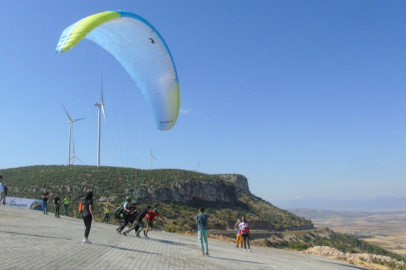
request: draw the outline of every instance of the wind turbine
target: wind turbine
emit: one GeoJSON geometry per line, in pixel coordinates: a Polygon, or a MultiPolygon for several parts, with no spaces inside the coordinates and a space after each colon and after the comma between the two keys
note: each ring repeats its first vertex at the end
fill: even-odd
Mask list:
{"type": "Polygon", "coordinates": [[[71,155],[72,163],[73,166],[74,164],[74,159],[76,158],[77,159],[84,164],[84,162],[79,159],[75,154],[75,150],[74,141],[73,139],[73,155],[71,155]]]}
{"type": "Polygon", "coordinates": [[[103,98],[103,76],[101,79],[101,103],[97,103],[96,101],[95,106],[99,107],[98,108],[98,140],[97,159],[97,167],[100,167],[100,141],[101,123],[101,109],[103,112],[104,119],[106,122],[106,117],[105,112],[103,98]]]}
{"type": "Polygon", "coordinates": [[[150,155],[151,163],[151,171],[153,166],[153,161],[154,159],[157,160],[153,155],[152,153],[152,149],[150,149],[151,151],[151,157],[150,155]]]}
{"type": "Polygon", "coordinates": [[[197,172],[200,164],[200,163],[199,161],[197,168],[196,166],[195,172],[197,172]]]}
{"type": "Polygon", "coordinates": [[[69,119],[67,122],[68,122],[69,126],[69,134],[68,155],[68,165],[70,165],[71,153],[70,155],[71,148],[72,126],[74,122],[85,119],[86,118],[83,118],[72,120],[66,109],[62,103],[62,105],[69,119]]]}

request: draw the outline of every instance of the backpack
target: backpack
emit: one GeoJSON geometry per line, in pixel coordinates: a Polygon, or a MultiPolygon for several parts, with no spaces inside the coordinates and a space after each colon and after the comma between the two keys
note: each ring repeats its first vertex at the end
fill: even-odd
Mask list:
{"type": "Polygon", "coordinates": [[[122,203],[122,205],[114,210],[114,217],[117,219],[123,219],[123,208],[125,203],[122,203]]]}

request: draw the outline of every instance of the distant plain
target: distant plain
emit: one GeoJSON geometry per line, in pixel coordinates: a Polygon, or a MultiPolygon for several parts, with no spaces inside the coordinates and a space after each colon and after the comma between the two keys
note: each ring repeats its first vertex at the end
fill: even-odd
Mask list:
{"type": "Polygon", "coordinates": [[[289,211],[301,217],[310,218],[313,222],[315,226],[319,228],[323,227],[327,227],[336,232],[345,233],[356,236],[368,242],[379,246],[401,255],[406,256],[406,210],[399,211],[377,212],[363,212],[341,211],[318,210],[306,209],[290,209],[289,211]]]}

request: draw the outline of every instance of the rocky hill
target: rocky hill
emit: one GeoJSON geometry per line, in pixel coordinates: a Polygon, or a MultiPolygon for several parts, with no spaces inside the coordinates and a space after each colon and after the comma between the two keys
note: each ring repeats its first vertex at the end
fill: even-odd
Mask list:
{"type": "Polygon", "coordinates": [[[142,170],[130,168],[84,166],[32,166],[1,170],[0,174],[4,175],[4,182],[9,188],[9,196],[40,199],[43,188],[49,190],[52,197],[57,193],[61,196],[69,195],[72,200],[71,216],[77,214],[77,204],[90,189],[94,192],[98,206],[96,210],[98,218],[102,218],[102,205],[109,205],[114,208],[118,206],[126,196],[131,196],[144,205],[149,204],[160,208],[160,212],[170,221],[163,228],[168,231],[182,231],[194,229],[194,218],[198,207],[204,206],[210,218],[209,224],[213,229],[228,230],[233,230],[233,226],[237,218],[246,217],[253,228],[268,230],[286,230],[309,229],[313,228],[312,222],[280,209],[250,193],[247,177],[235,174],[210,175],[202,173],[176,169],[142,170]]]}

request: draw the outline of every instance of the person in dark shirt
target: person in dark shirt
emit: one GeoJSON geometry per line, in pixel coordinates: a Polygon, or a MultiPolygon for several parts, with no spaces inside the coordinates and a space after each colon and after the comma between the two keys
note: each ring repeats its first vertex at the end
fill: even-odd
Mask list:
{"type": "MultiPolygon", "coordinates": [[[[133,225],[136,221],[139,214],[139,210],[137,208],[137,203],[135,202],[131,204],[129,218],[129,223],[133,225]]],[[[135,231],[137,232],[138,228],[139,230],[139,225],[137,224],[136,223],[135,231]]]]}
{"type": "Polygon", "coordinates": [[[45,188],[42,194],[43,205],[42,205],[44,213],[44,214],[48,214],[48,204],[49,194],[45,188]]]}
{"type": "Polygon", "coordinates": [[[90,191],[86,194],[84,201],[85,200],[83,212],[83,214],[82,216],[84,221],[85,227],[86,227],[84,236],[83,243],[91,243],[88,239],[89,234],[90,232],[92,221],[92,220],[96,219],[94,218],[93,209],[93,193],[94,192],[90,191]]]}
{"type": "Polygon", "coordinates": [[[59,194],[57,193],[53,200],[53,202],[55,209],[55,218],[60,218],[60,201],[59,194]]]}
{"type": "Polygon", "coordinates": [[[131,199],[132,198],[128,197],[126,198],[126,202],[124,203],[122,212],[123,214],[123,225],[122,225],[116,229],[117,231],[117,233],[121,234],[121,233],[126,226],[128,225],[129,219],[129,215],[131,211],[130,208],[131,199]]]}
{"type": "Polygon", "coordinates": [[[147,208],[142,210],[137,216],[136,220],[133,224],[127,231],[123,232],[123,235],[125,235],[131,231],[131,230],[135,229],[138,224],[139,228],[136,234],[137,237],[140,237],[139,233],[144,229],[144,226],[142,221],[150,210],[151,208],[151,206],[147,206],[147,208]]]}
{"type": "Polygon", "coordinates": [[[136,219],[137,215],[138,217],[139,212],[137,208],[137,203],[135,202],[131,204],[130,208],[129,221],[130,223],[134,223],[136,219]]]}

